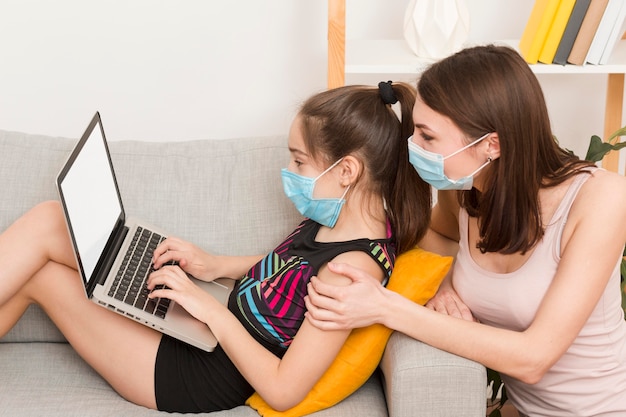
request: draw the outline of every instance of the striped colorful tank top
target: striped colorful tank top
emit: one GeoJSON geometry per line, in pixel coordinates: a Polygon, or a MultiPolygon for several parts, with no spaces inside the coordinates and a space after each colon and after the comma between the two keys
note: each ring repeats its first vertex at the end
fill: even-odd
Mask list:
{"type": "Polygon", "coordinates": [[[360,239],[344,242],[316,242],[315,238],[321,225],[307,218],[278,246],[262,260],[252,267],[242,279],[238,281],[229,299],[229,308],[253,336],[271,350],[280,355],[291,343],[304,319],[305,307],[304,298],[307,293],[307,285],[311,277],[317,274],[320,268],[341,253],[359,251],[369,254],[381,267],[387,280],[391,274],[396,255],[389,225],[387,238],[378,240],[360,239]]]}

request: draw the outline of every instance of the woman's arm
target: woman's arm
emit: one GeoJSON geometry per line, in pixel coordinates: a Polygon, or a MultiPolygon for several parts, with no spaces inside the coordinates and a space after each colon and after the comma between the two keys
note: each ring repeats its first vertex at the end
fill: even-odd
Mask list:
{"type": "MultiPolygon", "coordinates": [[[[430,227],[427,233],[419,245],[423,249],[446,256],[456,257],[458,250],[459,231],[458,224],[458,214],[460,209],[456,191],[439,191],[437,203],[433,209],[430,227]]],[[[456,292],[452,284],[452,267],[442,282],[436,294],[426,303],[426,307],[441,313],[471,321],[475,320],[470,310],[462,301],[456,292]]]]}
{"type": "Polygon", "coordinates": [[[458,248],[457,244],[459,240],[458,217],[460,208],[457,191],[438,191],[437,196],[437,201],[432,210],[429,234],[428,232],[419,245],[426,250],[432,251],[444,255],[455,256],[458,248]]]}
{"type": "MultiPolygon", "coordinates": [[[[360,296],[371,296],[375,305],[375,321],[436,347],[479,362],[490,368],[512,376],[528,383],[536,383],[570,346],[588,319],[605,289],[612,272],[621,256],[626,238],[626,216],[614,216],[626,207],[626,179],[610,174],[610,178],[603,178],[605,174],[597,174],[583,186],[572,208],[562,240],[562,257],[557,271],[531,325],[523,332],[499,329],[437,313],[414,303],[393,292],[375,286],[362,273],[347,265],[337,265],[333,271],[350,277],[364,289],[360,296]]],[[[332,287],[313,280],[314,292],[324,294],[318,300],[323,308],[317,309],[309,303],[309,317],[318,315],[312,322],[323,328],[342,328],[336,325],[337,306],[341,304],[341,312],[353,304],[343,298],[350,299],[345,288],[332,287]]],[[[373,315],[369,312],[362,315],[373,315]]]]}
{"type": "Polygon", "coordinates": [[[235,279],[239,279],[255,264],[263,257],[263,255],[243,256],[222,256],[209,254],[195,245],[175,237],[169,237],[160,244],[155,250],[153,256],[153,263],[155,270],[171,262],[175,262],[186,272],[198,279],[206,281],[211,281],[220,277],[227,277],[235,279]]]}
{"type": "MultiPolygon", "coordinates": [[[[162,271],[155,272],[151,278],[149,287],[160,284],[166,284],[170,289],[153,291],[154,297],[167,297],[177,302],[193,315],[208,325],[229,357],[246,379],[271,407],[277,410],[286,410],[301,402],[314,385],[328,368],[343,345],[350,331],[346,330],[325,331],[313,326],[305,320],[284,356],[280,359],[267,350],[252,337],[227,308],[186,280],[177,267],[164,267],[162,271]]],[[[361,252],[349,252],[337,256],[334,260],[357,265],[382,280],[383,273],[379,266],[366,254],[361,252]]],[[[332,273],[327,267],[323,267],[318,274],[319,280],[332,285],[345,285],[349,280],[345,277],[332,273]]]]}

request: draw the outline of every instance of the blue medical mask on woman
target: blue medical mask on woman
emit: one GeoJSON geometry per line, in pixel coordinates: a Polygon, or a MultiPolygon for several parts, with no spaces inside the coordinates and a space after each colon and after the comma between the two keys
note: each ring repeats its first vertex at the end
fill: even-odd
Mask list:
{"type": "Polygon", "coordinates": [[[348,186],[340,198],[313,198],[314,187],[317,180],[341,162],[342,158],[336,162],[315,178],[311,178],[300,175],[283,168],[281,171],[281,175],[285,194],[293,203],[298,211],[304,216],[318,223],[331,228],[335,226],[341,210],[345,202],[344,198],[347,192],[350,187],[348,186]]]}
{"type": "Polygon", "coordinates": [[[487,137],[491,133],[487,133],[475,141],[445,157],[440,154],[428,151],[416,144],[412,141],[413,135],[408,140],[409,160],[422,179],[438,190],[468,190],[472,188],[473,182],[473,176],[491,162],[491,158],[472,173],[466,176],[456,180],[452,180],[447,177],[444,172],[444,163],[445,159],[449,158],[475,145],[487,137]]]}

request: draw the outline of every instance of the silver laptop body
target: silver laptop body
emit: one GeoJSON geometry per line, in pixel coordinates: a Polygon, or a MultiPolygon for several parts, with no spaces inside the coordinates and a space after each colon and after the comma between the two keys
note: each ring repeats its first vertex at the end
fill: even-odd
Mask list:
{"type": "MultiPolygon", "coordinates": [[[[87,297],[99,305],[133,320],[207,351],[212,351],[218,342],[206,325],[193,317],[177,304],[168,300],[145,301],[147,289],[124,283],[124,276],[139,269],[139,275],[146,275],[150,272],[152,252],[155,245],[168,235],[163,231],[133,218],[127,218],[124,210],[99,113],[96,113],[57,177],[56,185],[62,203],[78,266],[87,297]],[[135,237],[136,233],[151,237],[156,242],[147,247],[139,257],[148,256],[143,262],[126,257],[129,248],[146,243],[147,237],[135,237]],[[157,301],[162,301],[161,305],[156,305],[157,301]]],[[[213,282],[206,282],[190,277],[197,284],[225,305],[235,282],[223,277],[213,282]]]]}

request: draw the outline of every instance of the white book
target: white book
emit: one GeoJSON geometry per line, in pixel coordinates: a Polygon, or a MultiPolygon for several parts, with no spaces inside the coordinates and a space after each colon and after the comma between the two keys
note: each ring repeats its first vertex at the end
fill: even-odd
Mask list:
{"type": "Polygon", "coordinates": [[[585,60],[586,63],[598,65],[600,61],[615,26],[619,23],[620,27],[623,19],[622,10],[626,0],[609,0],[591,44],[585,60]],[[618,21],[622,15],[622,20],[618,21]]]}
{"type": "Polygon", "coordinates": [[[621,0],[621,7],[618,13],[618,17],[615,22],[614,26],[605,46],[603,53],[599,62],[602,65],[607,63],[614,49],[616,44],[620,39],[622,35],[626,29],[626,0],[621,0]]]}

